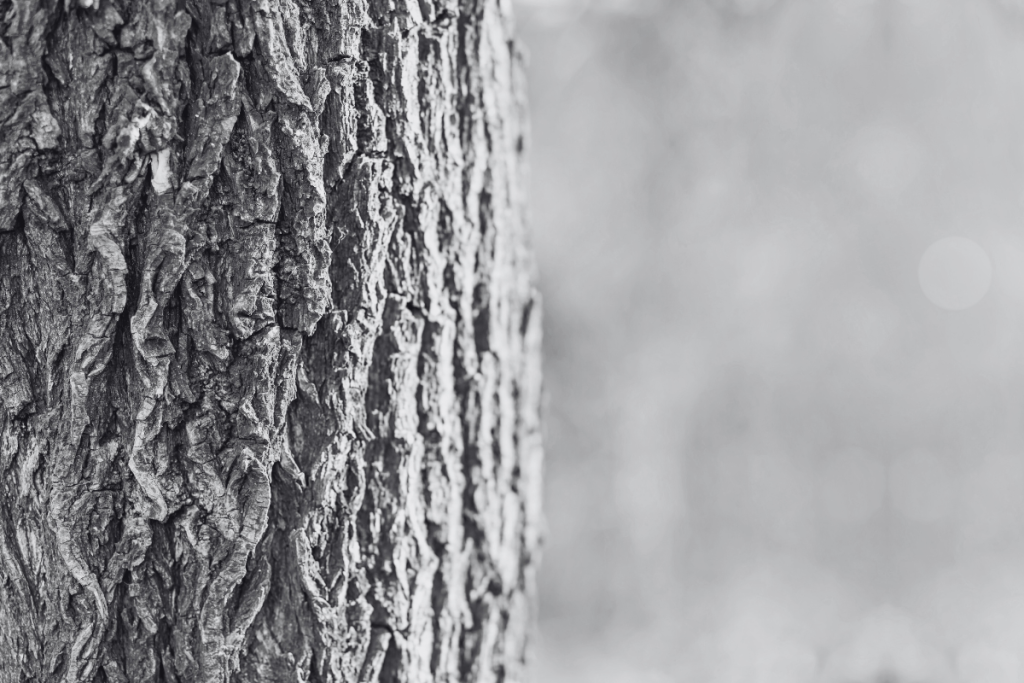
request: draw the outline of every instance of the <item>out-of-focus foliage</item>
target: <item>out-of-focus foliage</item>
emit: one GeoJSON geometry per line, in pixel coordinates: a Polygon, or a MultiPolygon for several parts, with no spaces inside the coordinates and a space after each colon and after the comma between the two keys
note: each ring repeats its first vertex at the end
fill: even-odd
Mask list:
{"type": "Polygon", "coordinates": [[[739,682],[871,681],[890,672],[895,679],[1003,683],[1024,680],[1024,309],[1024,15],[1015,2],[971,0],[524,0],[518,9],[520,32],[529,50],[533,125],[531,204],[546,305],[548,540],[543,571],[538,682],[739,682]],[[980,302],[944,311],[941,288],[962,281],[920,261],[931,245],[948,236],[966,237],[984,250],[980,302]]]}

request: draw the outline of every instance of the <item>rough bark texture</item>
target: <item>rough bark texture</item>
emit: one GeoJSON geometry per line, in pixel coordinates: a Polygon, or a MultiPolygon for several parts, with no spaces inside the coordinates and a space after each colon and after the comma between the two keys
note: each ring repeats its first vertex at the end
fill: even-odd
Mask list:
{"type": "Polygon", "coordinates": [[[521,679],[539,530],[539,308],[524,243],[522,203],[523,85],[507,0],[78,0],[0,0],[0,681],[283,681],[497,681],[521,679]]]}

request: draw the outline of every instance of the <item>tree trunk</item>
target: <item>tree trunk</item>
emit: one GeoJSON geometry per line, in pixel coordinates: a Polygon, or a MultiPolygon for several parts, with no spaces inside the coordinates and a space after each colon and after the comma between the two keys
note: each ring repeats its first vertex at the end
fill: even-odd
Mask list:
{"type": "Polygon", "coordinates": [[[213,681],[496,681],[521,679],[539,541],[539,307],[524,241],[522,172],[524,88],[507,0],[77,0],[0,0],[0,681],[208,682],[213,681]]]}

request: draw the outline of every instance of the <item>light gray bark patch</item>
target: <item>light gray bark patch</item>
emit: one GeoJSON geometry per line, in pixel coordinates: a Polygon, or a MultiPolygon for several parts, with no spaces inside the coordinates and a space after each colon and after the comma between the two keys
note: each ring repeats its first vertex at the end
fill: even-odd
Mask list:
{"type": "Polygon", "coordinates": [[[211,182],[220,165],[226,144],[232,132],[240,110],[240,100],[238,94],[238,82],[241,71],[240,65],[230,53],[211,57],[201,65],[202,73],[197,94],[190,103],[188,140],[185,153],[186,180],[207,179],[211,182]]]}
{"type": "Polygon", "coordinates": [[[318,126],[313,123],[309,114],[285,105],[278,109],[276,141],[282,153],[282,171],[284,182],[282,216],[279,226],[280,239],[279,296],[283,303],[281,312],[283,325],[309,334],[330,305],[330,283],[327,271],[330,260],[329,234],[326,224],[326,196],[323,181],[323,169],[326,150],[322,147],[318,126]]]}
{"type": "Polygon", "coordinates": [[[285,100],[307,112],[312,114],[313,108],[309,98],[303,90],[299,77],[295,58],[286,41],[280,6],[285,3],[272,3],[267,0],[261,0],[257,5],[255,20],[259,49],[263,65],[279,95],[285,100]]]}

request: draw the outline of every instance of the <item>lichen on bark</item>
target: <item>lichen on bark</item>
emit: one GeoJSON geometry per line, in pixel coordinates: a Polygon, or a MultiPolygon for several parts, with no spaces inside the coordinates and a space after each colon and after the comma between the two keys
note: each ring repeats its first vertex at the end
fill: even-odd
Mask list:
{"type": "Polygon", "coordinates": [[[522,679],[540,532],[540,316],[523,221],[524,83],[507,0],[79,0],[0,0],[0,681],[509,681],[522,679]]]}

